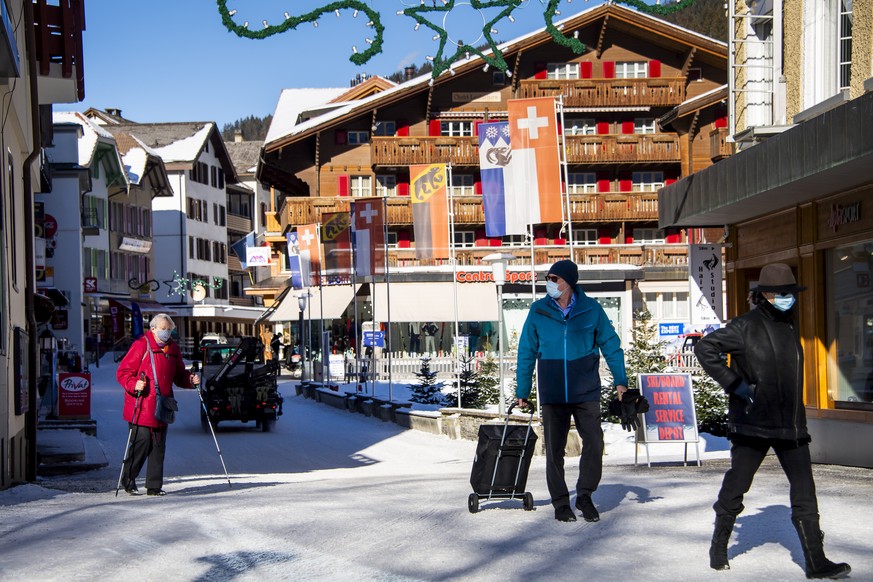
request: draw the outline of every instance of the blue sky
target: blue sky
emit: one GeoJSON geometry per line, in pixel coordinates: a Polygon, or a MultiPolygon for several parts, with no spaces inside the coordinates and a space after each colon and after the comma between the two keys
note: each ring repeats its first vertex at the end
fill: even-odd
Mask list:
{"type": "MultiPolygon", "coordinates": [[[[323,16],[317,28],[310,24],[261,40],[242,38],[224,28],[215,0],[156,0],[133,2],[126,0],[87,0],[84,38],[86,98],[81,104],[56,105],[55,109],[118,108],[126,118],[139,122],[216,121],[220,126],[248,115],[264,116],[272,113],[282,88],[323,87],[347,87],[356,74],[365,73],[386,76],[409,64],[420,64],[437,50],[433,32],[423,27],[414,32],[415,22],[409,17],[395,14],[406,6],[417,6],[420,0],[367,0],[367,4],[380,13],[385,29],[383,51],[361,67],[348,60],[354,44],[363,52],[373,32],[362,12],[356,19],[349,10],[323,16]]],[[[294,17],[328,4],[330,0],[227,0],[228,9],[237,9],[236,22],[251,21],[250,30],[262,30],[264,20],[279,25],[286,10],[294,17]]],[[[473,46],[486,42],[480,38],[483,18],[465,2],[458,0],[454,10],[446,14],[445,26],[453,40],[461,40],[473,46]]],[[[495,26],[497,41],[510,40],[544,26],[543,7],[539,0],[530,0],[513,12],[515,23],[505,19],[495,26]]],[[[559,19],[595,4],[578,1],[570,6],[562,2],[559,19]]],[[[441,25],[443,13],[433,17],[441,25]]],[[[497,13],[491,12],[484,15],[488,20],[497,13]]]]}

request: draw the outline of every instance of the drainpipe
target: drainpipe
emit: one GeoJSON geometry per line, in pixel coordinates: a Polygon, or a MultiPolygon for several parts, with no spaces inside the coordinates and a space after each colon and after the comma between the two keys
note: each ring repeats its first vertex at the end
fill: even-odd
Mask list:
{"type": "Polygon", "coordinates": [[[34,200],[30,167],[39,156],[41,149],[41,139],[38,96],[36,56],[34,34],[33,2],[25,1],[23,5],[24,11],[25,39],[30,90],[31,125],[33,149],[24,161],[22,170],[25,223],[25,297],[28,326],[28,343],[27,347],[28,359],[28,410],[25,417],[25,479],[31,483],[37,479],[37,453],[36,448],[38,415],[37,410],[38,341],[34,299],[36,279],[35,280],[34,200]]]}

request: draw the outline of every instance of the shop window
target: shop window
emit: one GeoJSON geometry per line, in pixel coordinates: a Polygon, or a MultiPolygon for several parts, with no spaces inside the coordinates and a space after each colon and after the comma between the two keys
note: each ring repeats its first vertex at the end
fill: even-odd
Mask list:
{"type": "Polygon", "coordinates": [[[873,240],[830,249],[826,253],[826,271],[825,276],[828,361],[828,391],[837,408],[851,408],[873,410],[873,280],[873,240]]]}

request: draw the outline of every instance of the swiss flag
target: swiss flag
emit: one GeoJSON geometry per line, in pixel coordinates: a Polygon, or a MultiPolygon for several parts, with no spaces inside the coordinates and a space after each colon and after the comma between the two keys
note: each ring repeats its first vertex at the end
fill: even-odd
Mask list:
{"type": "Polygon", "coordinates": [[[386,201],[384,197],[358,198],[351,203],[352,221],[352,241],[354,252],[354,263],[355,275],[359,277],[377,276],[385,274],[385,207],[386,201]]]}
{"type": "Polygon", "coordinates": [[[321,267],[319,229],[317,224],[312,224],[308,225],[302,225],[297,227],[298,242],[300,257],[309,262],[311,277],[311,285],[316,286],[320,284],[321,267]]]}

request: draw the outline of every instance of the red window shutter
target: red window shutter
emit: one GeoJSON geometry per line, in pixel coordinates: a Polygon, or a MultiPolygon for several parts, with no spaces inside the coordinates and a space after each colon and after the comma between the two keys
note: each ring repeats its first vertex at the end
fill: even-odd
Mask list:
{"type": "Polygon", "coordinates": [[[678,233],[673,233],[675,234],[670,234],[666,235],[665,240],[666,243],[672,244],[676,244],[681,242],[681,235],[678,233]]]}
{"type": "Polygon", "coordinates": [[[624,121],[621,125],[621,134],[634,134],[634,121],[624,121]]]}
{"type": "Polygon", "coordinates": [[[339,175],[338,178],[338,196],[349,196],[350,192],[350,181],[348,175],[339,175]]]}
{"type": "Polygon", "coordinates": [[[666,178],[665,181],[665,185],[669,185],[675,183],[677,180],[674,178],[666,178]]]}
{"type": "Polygon", "coordinates": [[[593,74],[593,63],[590,61],[584,61],[580,63],[581,74],[581,78],[588,79],[592,78],[593,74]]]}
{"type": "Polygon", "coordinates": [[[397,196],[409,196],[409,182],[401,182],[397,184],[397,196]]]}
{"type": "Polygon", "coordinates": [[[547,66],[545,62],[536,62],[534,66],[535,72],[534,79],[547,79],[547,66]]]}
{"type": "Polygon", "coordinates": [[[477,181],[475,182],[474,183],[474,193],[477,195],[482,195],[482,185],[481,181],[477,181]]]}
{"type": "Polygon", "coordinates": [[[398,119],[396,125],[396,136],[400,137],[404,137],[409,135],[409,127],[407,119],[398,119]]]}
{"type": "Polygon", "coordinates": [[[484,122],[481,120],[474,120],[473,125],[473,136],[478,136],[479,134],[479,125],[484,122]]]}
{"type": "Polygon", "coordinates": [[[498,247],[502,246],[502,238],[500,237],[492,237],[488,239],[489,241],[489,246],[494,247],[498,247]]]}
{"type": "Polygon", "coordinates": [[[598,230],[598,244],[611,244],[612,240],[610,229],[607,227],[599,227],[598,230]]]}
{"type": "Polygon", "coordinates": [[[398,240],[397,247],[400,248],[410,248],[411,244],[409,240],[398,240]]]}
{"type": "Polygon", "coordinates": [[[619,183],[620,188],[618,189],[622,192],[631,192],[632,190],[632,180],[620,180],[619,183]]]}
{"type": "Polygon", "coordinates": [[[441,136],[441,124],[439,119],[431,119],[429,123],[429,136],[441,136]]]}
{"type": "Polygon", "coordinates": [[[339,145],[343,145],[347,143],[347,130],[335,130],[335,144],[339,145]]]}
{"type": "Polygon", "coordinates": [[[596,124],[596,128],[597,134],[601,135],[610,133],[609,132],[609,123],[607,122],[597,122],[596,124]]]}
{"type": "Polygon", "coordinates": [[[726,128],[727,126],[728,120],[726,116],[718,118],[714,121],[714,124],[715,128],[726,128]]]}
{"type": "Polygon", "coordinates": [[[615,62],[611,61],[604,61],[602,65],[603,69],[603,78],[615,78],[615,62]]]}
{"type": "Polygon", "coordinates": [[[606,179],[597,179],[597,192],[601,193],[606,192],[610,192],[611,188],[610,180],[606,179]]]}
{"type": "Polygon", "coordinates": [[[650,60],[649,63],[649,78],[656,78],[661,76],[661,62],[658,60],[650,60]]]}
{"type": "Polygon", "coordinates": [[[558,135],[563,135],[563,128],[562,123],[558,122],[556,126],[558,135]]]}

